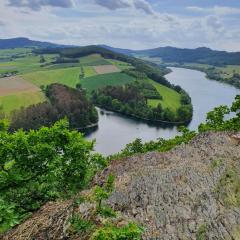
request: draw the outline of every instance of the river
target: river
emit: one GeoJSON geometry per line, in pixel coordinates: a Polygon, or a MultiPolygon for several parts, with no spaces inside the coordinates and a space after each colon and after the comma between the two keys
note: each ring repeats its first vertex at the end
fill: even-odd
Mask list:
{"type": "MultiPolygon", "coordinates": [[[[160,125],[151,125],[138,120],[129,118],[119,114],[99,109],[98,108],[99,116],[99,127],[86,134],[86,138],[91,140],[96,139],[95,150],[104,155],[108,155],[119,152],[128,143],[137,138],[141,138],[143,142],[157,139],[158,138],[172,138],[178,134],[176,127],[172,127],[160,125]]],[[[207,111],[208,112],[218,105],[230,105],[233,101],[235,96],[240,93],[240,91],[234,87],[229,85],[212,80],[210,80],[205,77],[205,73],[199,71],[180,68],[171,68],[172,72],[166,75],[167,80],[175,85],[179,85],[188,92],[192,99],[193,108],[194,108],[193,118],[188,127],[193,130],[197,129],[198,125],[205,120],[207,111]]]]}

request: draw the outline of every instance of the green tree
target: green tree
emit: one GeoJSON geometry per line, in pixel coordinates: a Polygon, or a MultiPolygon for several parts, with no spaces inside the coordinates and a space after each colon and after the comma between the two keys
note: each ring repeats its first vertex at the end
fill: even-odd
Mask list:
{"type": "MultiPolygon", "coordinates": [[[[7,205],[11,206],[11,215],[13,211],[15,216],[21,216],[38,208],[47,201],[56,199],[56,198],[69,196],[79,191],[87,183],[86,179],[90,180],[92,175],[97,171],[95,170],[106,165],[102,157],[98,154],[92,154],[93,146],[93,142],[87,142],[84,138],[82,134],[77,131],[71,131],[68,129],[69,123],[65,120],[61,120],[49,128],[45,126],[38,130],[26,132],[19,130],[13,133],[8,133],[6,122],[1,122],[0,141],[0,192],[1,200],[7,205]]],[[[12,226],[12,220],[9,225],[5,220],[0,221],[0,227],[7,225],[12,226]]],[[[0,210],[0,216],[8,209],[4,208],[0,210]]]]}

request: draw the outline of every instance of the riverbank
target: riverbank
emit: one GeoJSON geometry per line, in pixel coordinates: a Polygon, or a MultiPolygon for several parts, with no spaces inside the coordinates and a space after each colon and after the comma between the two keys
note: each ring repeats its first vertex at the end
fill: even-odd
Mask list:
{"type": "Polygon", "coordinates": [[[220,70],[217,71],[219,72],[215,72],[212,70],[216,68],[214,67],[209,65],[207,68],[205,65],[205,67],[189,65],[177,64],[168,64],[165,66],[170,67],[174,67],[188,69],[192,70],[196,70],[202,72],[206,74],[206,78],[210,79],[208,80],[213,80],[219,82],[228,84],[240,89],[240,76],[238,73],[234,79],[234,77],[228,78],[224,78],[220,76],[220,70]]]}
{"type": "Polygon", "coordinates": [[[171,126],[178,126],[183,125],[188,126],[186,125],[190,123],[192,119],[191,119],[187,121],[181,121],[175,122],[173,121],[169,122],[171,121],[158,120],[154,120],[146,118],[140,117],[136,115],[132,114],[124,113],[120,111],[110,108],[109,108],[105,106],[95,105],[98,107],[102,109],[104,109],[108,111],[110,111],[126,116],[139,120],[149,123],[154,123],[165,124],[171,126]]]}

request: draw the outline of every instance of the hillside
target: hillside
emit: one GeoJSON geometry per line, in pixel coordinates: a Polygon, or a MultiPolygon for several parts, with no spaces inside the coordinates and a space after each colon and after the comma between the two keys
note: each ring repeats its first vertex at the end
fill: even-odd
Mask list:
{"type": "Polygon", "coordinates": [[[23,107],[27,107],[32,104],[40,103],[46,99],[42,90],[48,85],[55,83],[63,84],[73,88],[83,88],[91,99],[94,91],[97,95],[98,91],[109,86],[122,87],[129,85],[136,94],[142,96],[140,101],[134,98],[127,101],[120,101],[116,96],[102,95],[97,98],[92,99],[95,104],[104,108],[150,121],[166,121],[175,124],[190,122],[192,115],[192,109],[191,100],[187,93],[180,87],[173,85],[165,79],[164,75],[168,72],[166,68],[159,68],[154,64],[126,55],[117,53],[107,49],[97,46],[89,46],[85,47],[51,48],[39,48],[31,50],[26,48],[14,49],[0,50],[0,85],[4,86],[0,94],[0,108],[4,116],[11,117],[12,111],[23,107]],[[136,86],[136,82],[142,83],[140,90],[136,86]],[[18,104],[12,104],[18,98],[18,104]]]}
{"type": "MultiPolygon", "coordinates": [[[[114,161],[103,171],[95,177],[95,184],[103,185],[110,172],[115,175],[115,189],[107,201],[118,213],[118,217],[114,220],[117,225],[121,226],[128,220],[134,220],[146,228],[143,239],[213,239],[239,239],[240,230],[239,185],[239,179],[240,167],[239,163],[240,149],[236,142],[230,136],[231,132],[209,132],[198,135],[188,144],[184,144],[166,153],[152,152],[114,161]]],[[[79,207],[74,207],[74,200],[48,203],[38,211],[27,221],[6,234],[2,239],[28,240],[33,239],[89,239],[84,232],[76,235],[69,235],[68,226],[68,221],[72,214],[80,214],[86,218],[92,218],[93,205],[87,202],[80,203],[79,207]]],[[[104,218],[98,218],[97,221],[100,225],[104,218]]],[[[88,195],[88,191],[84,191],[81,195],[88,195]]]]}
{"type": "Polygon", "coordinates": [[[214,65],[240,65],[240,52],[230,52],[214,50],[205,47],[201,47],[194,49],[181,48],[171,47],[161,47],[152,49],[140,50],[134,50],[115,48],[108,46],[103,46],[110,50],[121,53],[129,55],[133,55],[138,57],[145,56],[152,58],[160,58],[163,62],[186,63],[198,63],[214,65]]]}
{"type": "Polygon", "coordinates": [[[3,39],[0,39],[0,49],[20,48],[26,48],[26,47],[30,48],[34,47],[45,48],[50,47],[48,48],[58,47],[62,47],[63,45],[47,42],[31,40],[27,38],[21,37],[17,38],[3,39]]]}

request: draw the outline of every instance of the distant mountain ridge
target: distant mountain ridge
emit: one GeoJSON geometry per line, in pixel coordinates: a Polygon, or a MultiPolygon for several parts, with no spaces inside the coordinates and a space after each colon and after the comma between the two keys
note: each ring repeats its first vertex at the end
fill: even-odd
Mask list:
{"type": "Polygon", "coordinates": [[[113,51],[125,54],[130,55],[140,56],[157,57],[161,58],[164,62],[190,63],[201,63],[215,65],[240,65],[240,52],[230,52],[214,50],[206,47],[201,47],[194,49],[190,49],[182,48],[184,49],[173,47],[161,47],[152,49],[140,50],[134,50],[115,48],[108,46],[102,46],[113,51]]]}
{"type": "Polygon", "coordinates": [[[66,48],[66,45],[62,45],[48,42],[37,41],[22,37],[17,37],[19,38],[1,39],[0,40],[0,49],[18,48],[30,47],[49,48],[61,47],[65,46],[66,48]]]}
{"type": "MultiPolygon", "coordinates": [[[[117,48],[106,45],[97,45],[100,47],[119,53],[127,55],[136,56],[140,56],[157,57],[161,58],[165,62],[188,63],[201,63],[219,66],[224,65],[240,65],[240,52],[230,52],[214,50],[206,47],[200,47],[195,49],[179,48],[169,46],[143,50],[136,50],[117,48]]],[[[27,47],[48,48],[74,47],[73,46],[57,44],[48,42],[37,41],[28,39],[29,38],[19,37],[21,38],[0,39],[0,49],[17,48],[27,47]]]]}

